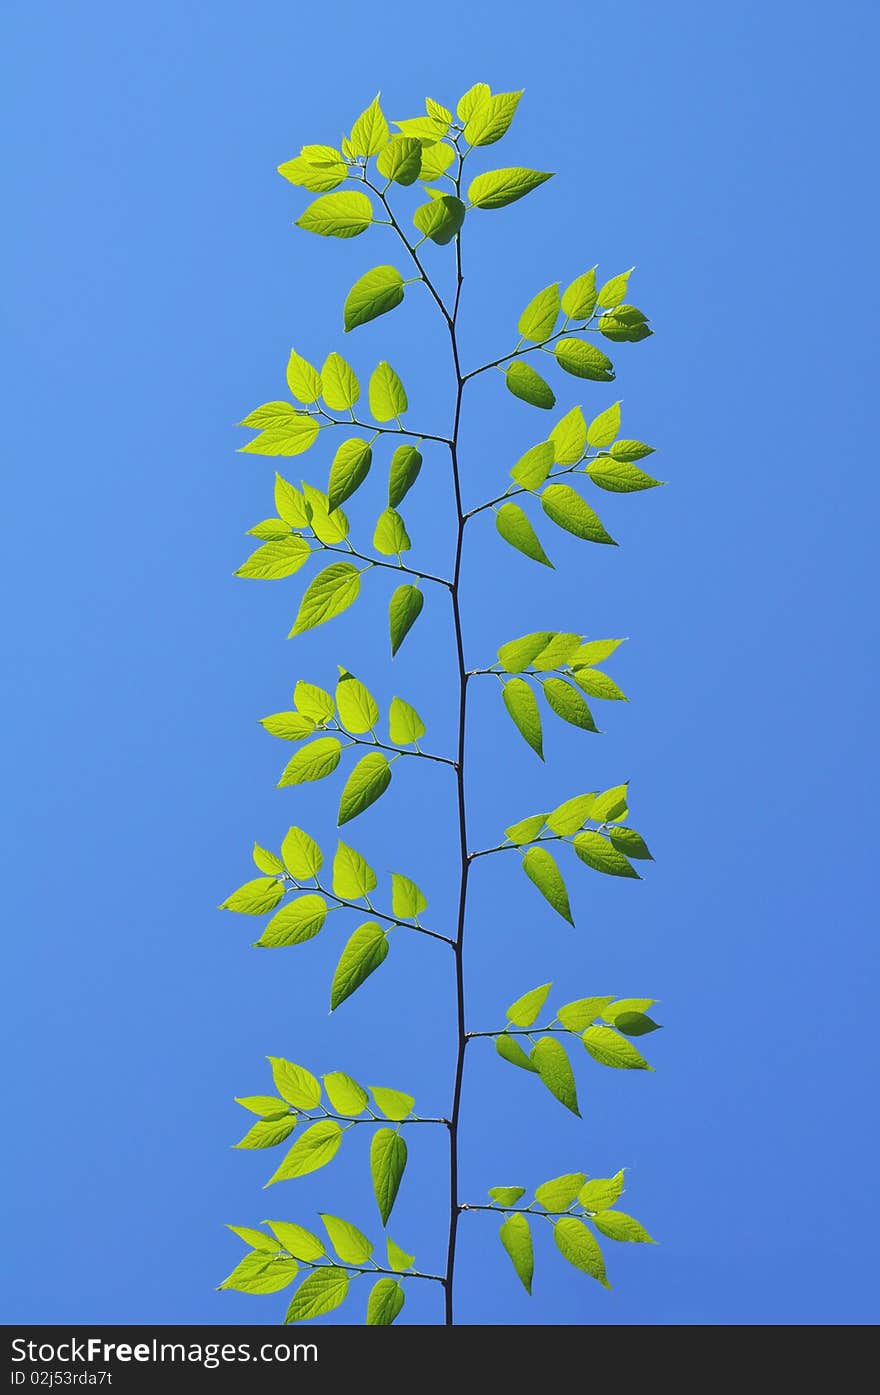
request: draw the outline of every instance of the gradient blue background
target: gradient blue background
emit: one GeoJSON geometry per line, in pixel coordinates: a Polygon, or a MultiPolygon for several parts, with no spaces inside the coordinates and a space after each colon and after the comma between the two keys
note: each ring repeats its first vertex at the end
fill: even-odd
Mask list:
{"type": "MultiPolygon", "coordinates": [[[[303,578],[270,586],[234,581],[248,526],[271,511],[272,462],[235,454],[234,421],[280,391],[290,344],[316,359],[345,346],[364,376],[380,355],[405,366],[414,419],[439,430],[448,389],[441,340],[411,349],[431,321],[414,287],[403,310],[342,342],[337,308],[356,274],[397,255],[389,233],[338,245],[290,229],[303,200],[273,172],[305,140],[334,140],[381,85],[390,116],[415,114],[426,91],[450,104],[474,80],[528,88],[513,134],[481,161],[555,167],[560,178],[508,213],[468,219],[464,357],[470,366],[511,346],[514,318],[536,288],[598,262],[608,274],[637,262],[632,297],[655,316],[656,338],[619,349],[616,390],[557,379],[561,408],[624,399],[624,431],[663,445],[656,467],[672,488],[600,505],[620,551],[551,538],[557,573],[536,568],[501,545],[486,519],[473,527],[464,574],[469,660],[489,662],[499,640],[544,625],[632,637],[610,667],[634,701],[603,712],[603,739],[548,726],[548,767],[530,757],[487,687],[478,691],[470,744],[473,843],[484,845],[511,819],[579,791],[631,778],[634,816],[658,856],[640,885],[571,870],[577,930],[556,920],[507,859],[486,860],[475,875],[468,930],[471,1027],[495,1026],[505,1004],[535,982],[553,977],[558,1001],[599,991],[656,995],[669,1028],[649,1042],[657,1074],[618,1075],[578,1058],[583,1124],[482,1046],[471,1050],[464,1103],[463,1191],[475,1201],[495,1181],[534,1184],[561,1171],[632,1168],[627,1204],[664,1243],[654,1250],[607,1245],[613,1293],[568,1269],[542,1235],[534,1300],[525,1298],[484,1215],[463,1220],[457,1308],[473,1323],[845,1323],[875,1319],[876,1189],[872,1180],[875,1008],[876,620],[871,578],[879,503],[868,353],[877,311],[875,202],[866,137],[875,94],[876,8],[867,4],[449,4],[441,14],[411,5],[186,4],[7,4],[2,116],[13,147],[4,172],[5,359],[4,910],[9,945],[2,1031],[8,1140],[3,1152],[5,1321],[277,1322],[287,1301],[214,1292],[241,1250],[222,1225],[337,1210],[378,1232],[360,1136],[317,1176],[260,1192],[276,1155],[230,1152],[243,1124],[231,1096],[268,1087],[267,1052],[412,1090],[425,1113],[445,1111],[450,1077],[450,965],[442,945],[401,939],[382,972],[331,1020],[323,1007],[342,927],[297,952],[252,952],[253,923],[214,908],[249,872],[250,841],[276,844],[292,821],[332,844],[338,781],[303,792],[273,788],[288,751],[254,724],[286,703],[296,677],[328,684],[342,661],[384,696],[408,696],[428,718],[431,749],[449,750],[449,620],[438,594],[391,670],[383,632],[388,584],[374,575],[357,611],[293,644],[285,640],[303,578]]],[[[448,772],[404,761],[387,798],[348,831],[355,847],[426,885],[433,924],[449,924],[454,831],[448,772]]],[[[463,443],[467,498],[485,498],[548,419],[510,397],[494,376],[469,399],[463,443]]],[[[442,1262],[445,1138],[417,1132],[391,1232],[428,1267],[442,1262]]],[[[445,458],[431,452],[407,517],[424,565],[445,567],[451,528],[445,458]]],[[[415,1284],[402,1321],[436,1321],[440,1291],[415,1284]]],[[[380,498],[383,468],[352,514],[363,536],[380,498]]],[[[320,481],[327,447],[292,464],[320,481]]],[[[334,1317],[359,1320],[364,1294],[334,1317]]]]}

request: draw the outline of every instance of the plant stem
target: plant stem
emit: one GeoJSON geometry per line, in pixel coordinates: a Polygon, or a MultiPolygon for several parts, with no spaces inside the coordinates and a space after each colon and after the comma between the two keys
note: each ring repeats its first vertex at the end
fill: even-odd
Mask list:
{"type": "Polygon", "coordinates": [[[409,568],[404,565],[385,562],[368,556],[359,552],[352,548],[344,548],[323,544],[323,551],[338,553],[348,558],[354,557],[367,563],[371,566],[375,566],[416,577],[422,580],[432,582],[451,590],[453,584],[447,579],[409,568]]]}
{"type": "Polygon", "coordinates": [[[354,909],[363,914],[368,914],[390,924],[416,932],[441,941],[451,946],[455,943],[451,938],[440,933],[409,921],[399,919],[382,912],[371,906],[365,907],[356,902],[341,898],[328,889],[316,883],[317,892],[335,901],[337,906],[354,909]]]}
{"type": "Polygon", "coordinates": [[[377,740],[365,741],[347,731],[341,726],[337,726],[337,730],[350,739],[351,744],[363,746],[370,750],[377,750],[388,751],[400,756],[410,756],[443,764],[455,768],[456,762],[452,759],[418,750],[411,750],[386,744],[377,740]]]}
{"type": "MultiPolygon", "coordinates": [[[[463,641],[459,592],[465,519],[462,503],[458,456],[458,440],[464,382],[461,372],[457,339],[457,318],[463,279],[460,234],[455,237],[456,255],[456,290],[452,317],[447,316],[456,381],[455,403],[450,451],[457,523],[455,556],[451,594],[458,667],[458,736],[456,773],[459,835],[460,879],[455,955],[457,1047],[450,1126],[450,1217],[445,1278],[445,1325],[452,1326],[454,1321],[454,1277],[459,1209],[458,1186],[459,1154],[459,1127],[462,1087],[466,1045],[464,966],[463,957],[468,880],[470,864],[467,849],[465,765],[467,677],[463,641]]],[[[460,195],[461,175],[463,158],[459,150],[455,192],[460,195]]]]}
{"type": "Polygon", "coordinates": [[[494,360],[486,363],[464,375],[462,381],[467,381],[487,371],[528,353],[543,350],[546,345],[566,336],[576,335],[588,331],[595,316],[595,311],[588,320],[580,325],[565,324],[561,329],[542,341],[517,348],[513,351],[494,360]]]}
{"type": "Polygon", "coordinates": [[[511,1029],[507,1028],[496,1031],[472,1032],[467,1033],[468,1039],[485,1038],[496,1038],[502,1035],[509,1036],[522,1036],[531,1037],[537,1034],[568,1034],[579,1035],[579,1033],[570,1033],[570,1029],[562,1027],[546,1026],[540,1027],[536,1026],[528,1029],[511,1029]]]}
{"type": "Polygon", "coordinates": [[[559,835],[547,835],[530,840],[528,844],[505,843],[492,848],[480,850],[469,854],[469,860],[505,851],[521,851],[525,846],[552,841],[567,841],[567,836],[559,835]]]}

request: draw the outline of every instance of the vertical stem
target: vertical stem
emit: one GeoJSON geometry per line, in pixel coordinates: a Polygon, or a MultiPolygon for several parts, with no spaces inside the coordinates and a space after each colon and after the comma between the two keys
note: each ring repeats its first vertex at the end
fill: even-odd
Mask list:
{"type": "MultiPolygon", "coordinates": [[[[457,1050],[449,1130],[450,1138],[450,1209],[448,1247],[445,1275],[445,1325],[452,1325],[454,1320],[454,1277],[458,1221],[460,1212],[458,1179],[460,1106],[466,1045],[464,966],[463,956],[469,864],[467,841],[465,769],[467,677],[464,655],[460,600],[460,580],[465,520],[462,502],[458,455],[458,442],[464,381],[462,377],[457,344],[457,318],[462,284],[461,245],[460,234],[456,236],[456,288],[453,310],[448,322],[456,381],[456,394],[450,449],[456,513],[456,542],[451,594],[458,667],[458,698],[457,789],[460,859],[460,882],[455,947],[457,1050]]],[[[460,190],[462,160],[460,152],[455,190],[460,190]]]]}

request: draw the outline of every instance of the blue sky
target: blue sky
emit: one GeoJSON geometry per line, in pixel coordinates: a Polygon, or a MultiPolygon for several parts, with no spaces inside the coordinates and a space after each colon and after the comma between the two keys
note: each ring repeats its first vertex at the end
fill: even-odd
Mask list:
{"type": "MultiPolygon", "coordinates": [[[[876,622],[870,587],[878,498],[868,353],[876,312],[874,198],[866,173],[877,15],[871,6],[643,4],[447,5],[441,18],[392,1],[377,14],[331,0],[320,34],[292,5],[7,5],[4,121],[14,136],[4,228],[7,418],[4,825],[9,963],[2,1026],[11,1148],[4,1150],[5,1321],[277,1322],[286,1300],[215,1293],[240,1250],[223,1225],[336,1211],[378,1233],[360,1138],[323,1173],[261,1192],[272,1158],[229,1151],[243,1124],[231,1096],[268,1088],[267,1053],[409,1090],[425,1113],[445,1112],[451,1071],[451,982],[442,945],[402,942],[373,981],[330,1019],[324,1004],[341,932],[299,951],[253,952],[251,926],[214,908],[249,872],[249,848],[299,822],[332,847],[337,783],[303,792],[273,788],[286,754],[255,722],[286,704],[297,677],[328,685],[342,662],[384,698],[409,697],[428,720],[430,749],[450,750],[449,630],[441,599],[431,603],[391,670],[383,631],[388,589],[378,578],[356,611],[295,643],[285,641],[302,581],[256,584],[231,577],[247,550],[244,529],[271,512],[272,462],[236,454],[235,420],[280,392],[290,345],[315,358],[345,346],[363,376],[380,356],[399,365],[420,420],[440,421],[448,384],[418,299],[342,344],[338,306],[356,275],[393,252],[383,230],[341,245],[290,228],[303,200],[273,173],[305,141],[333,141],[380,87],[390,116],[417,114],[427,92],[449,104],[474,81],[527,89],[513,133],[483,161],[557,169],[557,179],[508,212],[468,218],[464,338],[468,365],[510,349],[517,313],[537,288],[597,263],[609,274],[637,264],[632,297],[654,316],[656,337],[618,350],[615,388],[557,381],[561,405],[597,410],[622,397],[625,433],[655,442],[664,491],[601,502],[619,551],[555,537],[552,574],[508,550],[485,521],[474,526],[464,572],[468,659],[486,663],[499,641],[539,626],[631,637],[609,668],[633,700],[603,713],[602,739],[550,726],[546,768],[520,742],[491,691],[479,690],[470,738],[472,839],[483,846],[513,819],[580,791],[631,779],[633,817],[657,855],[641,884],[571,874],[577,929],[555,920],[509,859],[487,859],[475,877],[468,929],[469,1025],[487,1028],[523,989],[552,978],[559,1001],[605,991],[659,997],[666,1029],[649,1043],[657,1074],[610,1072],[578,1059],[584,1122],[569,1117],[532,1081],[473,1047],[463,1104],[463,1190],[476,1201],[493,1182],[535,1184],[562,1171],[631,1168],[626,1204],[663,1243],[609,1253],[610,1295],[540,1245],[533,1300],[523,1294],[484,1215],[462,1223],[458,1313],[470,1323],[837,1323],[874,1321],[875,1188],[861,1179],[877,1135],[869,1111],[874,1071],[876,622]]],[[[428,891],[433,923],[449,924],[455,829],[448,772],[408,761],[385,800],[351,828],[350,841],[380,866],[410,872],[428,891]]],[[[483,499],[547,422],[492,379],[468,403],[462,463],[468,499],[483,499]]],[[[428,1268],[442,1262],[445,1142],[427,1129],[416,1139],[391,1231],[428,1268]]],[[[433,452],[407,512],[419,559],[441,569],[450,545],[447,463],[433,452]]],[[[402,1321],[436,1321],[439,1293],[414,1288],[402,1321]]],[[[328,464],[324,447],[294,463],[317,482],[328,464]]],[[[352,512],[364,539],[382,482],[352,512]]],[[[359,1321],[362,1294],[337,1316],[359,1321]]]]}

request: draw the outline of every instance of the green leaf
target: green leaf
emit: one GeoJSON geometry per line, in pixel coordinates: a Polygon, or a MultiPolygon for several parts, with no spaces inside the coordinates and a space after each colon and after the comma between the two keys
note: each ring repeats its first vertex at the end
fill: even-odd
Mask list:
{"type": "Polygon", "coordinates": [[[546,983],[527,992],[510,1005],[506,1014],[509,1021],[518,1027],[525,1028],[529,1027],[534,1023],[545,1002],[553,983],[546,983]]]}
{"type": "Polygon", "coordinates": [[[558,526],[575,535],[591,542],[617,545],[594,511],[570,485],[552,484],[546,487],[541,495],[541,503],[545,513],[558,526]]]}
{"type": "Polygon", "coordinates": [[[497,531],[508,543],[531,559],[552,568],[553,564],[547,556],[527,516],[519,506],[513,503],[505,503],[496,511],[495,518],[497,531]]]}
{"type": "Polygon", "coordinates": [[[652,1070],[652,1068],[631,1043],[610,1027],[598,1026],[588,1026],[582,1035],[582,1039],[587,1050],[598,1063],[615,1068],[652,1070]]]}
{"type": "Polygon", "coordinates": [[[282,906],[266,925],[260,937],[256,942],[257,946],[266,948],[285,947],[306,942],[317,935],[323,927],[328,907],[320,895],[310,894],[295,899],[282,906]]]}
{"type": "Polygon", "coordinates": [[[589,477],[599,487],[611,493],[623,493],[643,491],[661,485],[663,482],[654,478],[631,463],[614,459],[611,455],[602,455],[590,463],[587,470],[589,477]]]}
{"type": "Polygon", "coordinates": [[[564,1211],[572,1204],[585,1181],[585,1174],[581,1173],[565,1174],[547,1181],[536,1188],[535,1198],[548,1212],[564,1211]]]}
{"type": "Polygon", "coordinates": [[[503,684],[502,693],[504,704],[515,725],[529,746],[543,759],[542,731],[541,720],[536,698],[529,684],[521,678],[512,678],[503,684]]]}
{"type": "Polygon", "coordinates": [[[607,658],[625,641],[621,639],[609,639],[585,642],[569,656],[569,662],[572,667],[589,666],[600,664],[607,658]]]}
{"type": "Polygon", "coordinates": [[[373,221],[373,210],[369,198],[361,192],[342,192],[324,195],[313,201],[295,221],[297,226],[322,236],[331,236],[342,239],[348,239],[364,233],[373,221]]]}
{"type": "Polygon", "coordinates": [[[392,508],[386,508],[377,519],[373,537],[373,547],[384,556],[398,555],[410,549],[411,542],[402,517],[392,508]]]}
{"type": "Polygon", "coordinates": [[[636,307],[627,305],[621,305],[612,312],[602,315],[598,321],[597,328],[607,338],[613,342],[640,342],[652,335],[652,331],[643,312],[636,307]]]}
{"type": "Polygon", "coordinates": [[[610,445],[617,436],[620,426],[620,401],[592,419],[587,432],[587,441],[590,446],[601,449],[610,445]]]}
{"type": "Polygon", "coordinates": [[[613,365],[604,353],[593,345],[585,341],[573,338],[563,338],[555,342],[554,353],[559,366],[571,375],[594,381],[607,382],[613,381],[615,375],[613,365]]]}
{"type": "Polygon", "coordinates": [[[588,319],[592,314],[597,299],[595,267],[572,281],[562,295],[562,308],[565,315],[570,319],[579,321],[588,319]]]}
{"type": "Polygon", "coordinates": [[[569,1031],[580,1033],[598,1017],[602,1015],[604,1009],[611,1000],[608,996],[583,998],[564,1005],[559,1008],[556,1015],[559,1020],[569,1031]]]}
{"type": "Polygon", "coordinates": [[[283,883],[271,877],[260,877],[247,882],[231,893],[219,908],[254,915],[261,915],[275,908],[284,894],[283,883]]]}
{"type": "Polygon", "coordinates": [[[281,579],[293,575],[304,565],[310,554],[310,548],[308,542],[300,536],[289,536],[280,540],[267,542],[255,550],[236,571],[235,576],[256,579],[281,579]]]}
{"type": "Polygon", "coordinates": [[[520,99],[522,95],[521,91],[491,94],[488,91],[476,100],[465,125],[464,136],[470,146],[485,146],[495,143],[505,135],[513,119],[520,99]]]}
{"type": "Polygon", "coordinates": [[[648,998],[625,998],[609,1002],[610,1006],[603,1014],[607,1021],[615,1023],[619,1014],[630,1013],[644,1013],[654,1005],[655,1000],[648,998]]]}
{"type": "Polygon", "coordinates": [[[306,1109],[316,1108],[321,1102],[321,1086],[315,1076],[306,1069],[283,1058],[276,1058],[268,1057],[276,1089],[287,1102],[297,1108],[306,1109]]]}
{"type": "Polygon", "coordinates": [[[271,714],[259,722],[269,734],[285,740],[300,741],[313,734],[317,728],[313,719],[295,711],[271,714]]]}
{"type": "Polygon", "coordinates": [[[625,1213],[610,1209],[602,1211],[593,1217],[593,1224],[605,1236],[616,1241],[628,1242],[655,1243],[651,1236],[639,1222],[625,1213]]]}
{"type": "Polygon", "coordinates": [[[554,636],[554,632],[544,631],[531,633],[505,643],[497,651],[498,661],[505,670],[512,673],[521,672],[528,668],[538,654],[544,649],[554,636]]]}
{"type": "Polygon", "coordinates": [[[472,180],[468,188],[468,198],[475,207],[483,209],[496,209],[504,207],[520,199],[544,183],[553,174],[520,167],[510,167],[484,172],[472,180]]]}
{"type": "Polygon", "coordinates": [[[655,452],[654,448],[636,440],[622,439],[615,442],[611,447],[610,452],[613,457],[618,460],[631,462],[645,457],[655,452]]]}
{"type": "Polygon", "coordinates": [[[379,708],[372,695],[363,683],[351,674],[343,670],[336,688],[336,702],[341,723],[349,732],[359,735],[371,730],[379,720],[379,708]]]}
{"type": "Polygon", "coordinates": [[[299,749],[287,764],[278,783],[279,788],[320,780],[333,772],[338,766],[342,748],[338,739],[334,737],[322,737],[299,749]]]}
{"type": "Polygon", "coordinates": [[[489,86],[484,83],[476,83],[459,99],[456,109],[457,114],[461,122],[467,123],[480,103],[492,96],[489,86]]]}
{"type": "Polygon", "coordinates": [[[344,157],[340,150],[326,144],[309,144],[301,147],[300,156],[312,166],[324,167],[345,162],[344,157]]]}
{"type": "Polygon", "coordinates": [[[552,1095],[574,1114],[580,1117],[574,1077],[565,1047],[556,1037],[546,1036],[540,1038],[532,1048],[530,1056],[537,1069],[539,1076],[552,1095]]]}
{"type": "Polygon", "coordinates": [[[442,104],[430,97],[426,97],[425,102],[426,111],[428,115],[437,119],[445,124],[447,128],[451,125],[453,119],[451,111],[442,104]]]}
{"type": "Polygon", "coordinates": [[[397,587],[389,602],[389,621],[392,658],[397,653],[410,629],[420,614],[424,603],[424,596],[418,588],[408,583],[397,587]]]}
{"type": "Polygon", "coordinates": [[[321,395],[321,376],[310,362],[291,349],[286,371],[287,383],[293,397],[304,405],[315,403],[321,395]]]}
{"type": "Polygon", "coordinates": [[[423,116],[395,122],[403,134],[417,139],[424,145],[431,146],[444,137],[447,131],[448,122],[429,116],[423,116]]]}
{"type": "Polygon", "coordinates": [[[366,1109],[368,1102],[367,1092],[353,1078],[342,1072],[329,1072],[323,1076],[324,1089],[335,1112],[348,1116],[358,1116],[366,1109]]]}
{"type": "Polygon", "coordinates": [[[610,841],[615,849],[629,858],[640,860],[653,860],[652,855],[640,834],[633,829],[624,827],[614,827],[609,830],[610,841]]]}
{"type": "Polygon", "coordinates": [[[516,1186],[497,1186],[488,1189],[488,1194],[490,1198],[502,1206],[511,1206],[525,1194],[525,1188],[516,1186]]]}
{"type": "Polygon", "coordinates": [[[349,939],[336,966],[331,986],[331,1012],[335,1009],[361,986],[366,979],[382,964],[388,953],[388,942],[386,933],[376,922],[367,922],[359,927],[349,939]]]}
{"type": "Polygon", "coordinates": [[[592,732],[598,731],[588,705],[572,684],[560,678],[550,677],[542,682],[543,691],[548,703],[555,714],[567,722],[580,728],[592,732]]]}
{"type": "Polygon", "coordinates": [[[613,1178],[595,1178],[588,1181],[582,1186],[578,1194],[578,1199],[580,1203],[586,1210],[594,1212],[604,1210],[612,1206],[622,1193],[624,1185],[624,1171],[620,1170],[613,1178]]]}
{"type": "Polygon", "coordinates": [[[328,691],[317,685],[298,679],[294,689],[293,699],[296,710],[317,724],[322,725],[333,718],[335,711],[334,699],[328,691]]]}
{"type": "Polygon", "coordinates": [[[407,1162],[407,1148],[404,1138],[397,1132],[388,1128],[381,1128],[374,1133],[370,1148],[370,1168],[374,1191],[383,1226],[387,1224],[395,1201],[407,1162]]]}
{"type": "Polygon", "coordinates": [[[510,1258],[516,1273],[526,1290],[531,1295],[531,1290],[534,1266],[532,1239],[528,1221],[523,1214],[514,1214],[506,1217],[499,1230],[499,1237],[503,1247],[510,1258]]]}
{"type": "Polygon", "coordinates": [[[529,303],[520,316],[517,327],[520,335],[531,342],[539,343],[550,337],[555,329],[561,306],[558,281],[539,292],[529,303]]]}
{"type": "Polygon", "coordinates": [[[595,793],[589,793],[574,797],[562,803],[547,816],[547,822],[552,832],[566,837],[578,831],[583,825],[589,814],[595,800],[595,793]]]}
{"type": "Polygon", "coordinates": [[[626,878],[639,879],[639,875],[624,855],[612,846],[608,838],[595,831],[586,831],[576,835],[573,841],[573,847],[580,860],[593,869],[606,874],[626,878]]]}
{"type": "Polygon", "coordinates": [[[515,396],[535,407],[550,410],[555,405],[556,397],[551,387],[545,380],[531,365],[520,360],[514,360],[507,368],[505,378],[507,388],[515,396]]]}
{"type": "Polygon", "coordinates": [[[384,1116],[394,1122],[401,1122],[413,1111],[415,1099],[407,1094],[388,1087],[379,1087],[371,1086],[371,1090],[377,1107],[384,1116]]]}
{"type": "Polygon", "coordinates": [[[277,1253],[279,1249],[279,1242],[274,1237],[270,1236],[259,1230],[249,1227],[240,1227],[228,1224],[228,1229],[252,1248],[270,1253],[277,1253]]]}
{"type": "Polygon", "coordinates": [[[365,1235],[351,1223],[339,1217],[322,1213],[321,1220],[326,1230],[332,1246],[340,1260],[345,1264],[362,1265],[367,1261],[372,1253],[373,1245],[365,1235]]]}
{"type": "Polygon", "coordinates": [[[348,1293],[349,1279],[346,1270],[331,1266],[322,1266],[312,1270],[294,1294],[284,1319],[285,1324],[312,1319],[326,1314],[341,1305],[348,1293]]]}
{"type": "Polygon", "coordinates": [[[348,777],[340,798],[337,823],[341,826],[359,815],[379,799],[391,782],[392,772],[387,758],[380,752],[371,752],[358,761],[348,777]]]}
{"type": "Polygon", "coordinates": [[[545,848],[532,847],[523,855],[523,870],[556,912],[570,923],[574,924],[564,881],[554,858],[545,848]]]}
{"type": "Polygon", "coordinates": [[[379,153],[387,143],[389,138],[389,128],[381,108],[378,93],[370,105],[358,118],[353,125],[349,138],[350,149],[354,155],[368,157],[379,153]]]}
{"type": "Polygon", "coordinates": [[[606,281],[599,291],[597,298],[598,305],[604,309],[611,309],[619,305],[626,296],[628,280],[634,268],[630,268],[627,272],[618,275],[606,281]]]}
{"type": "Polygon", "coordinates": [[[496,1053],[506,1061],[532,1073],[538,1073],[537,1066],[533,1063],[515,1038],[503,1032],[495,1038],[496,1053]]]}
{"type": "MultiPolygon", "coordinates": [[[[401,304],[404,298],[404,281],[399,271],[391,265],[382,265],[372,269],[359,278],[349,291],[343,306],[343,324],[346,332],[389,312],[401,304]]],[[[353,405],[348,402],[345,407],[353,405]]]]}
{"type": "MultiPolygon", "coordinates": [[[[309,449],[317,437],[320,425],[311,417],[304,414],[296,414],[286,418],[283,422],[260,431],[258,435],[244,446],[240,448],[240,452],[269,456],[295,456],[309,449]]],[[[248,417],[243,424],[250,425],[252,420],[248,417]]]]}
{"type": "Polygon", "coordinates": [[[550,433],[550,443],[552,447],[554,463],[565,465],[574,465],[582,459],[586,444],[586,424],[581,407],[577,406],[563,416],[550,433]]]}
{"type": "Polygon", "coordinates": [[[628,784],[621,784],[604,791],[596,796],[591,815],[594,821],[599,822],[613,821],[624,815],[627,809],[628,789],[628,784]]]}
{"type": "Polygon", "coordinates": [[[377,366],[370,378],[368,395],[370,410],[374,418],[381,423],[399,418],[408,408],[408,400],[401,380],[388,362],[383,360],[377,366]]]}
{"type": "MultiPolygon", "coordinates": [[[[334,411],[350,410],[360,398],[360,387],[358,379],[352,367],[342,356],[332,351],[327,357],[321,369],[323,397],[326,404],[334,411]]],[[[392,271],[394,268],[376,268],[375,271],[392,271]]]]}
{"type": "Polygon", "coordinates": [[[452,146],[443,142],[439,142],[428,146],[422,146],[420,177],[421,181],[429,181],[437,179],[445,173],[455,157],[455,151],[452,146]]]}
{"type": "Polygon", "coordinates": [[[359,438],[349,438],[338,447],[331,466],[328,487],[329,512],[333,512],[357,490],[369,473],[372,461],[372,450],[369,443],[359,438]]]}
{"type": "Polygon", "coordinates": [[[366,1325],[391,1325],[402,1310],[405,1300],[404,1290],[396,1280],[386,1277],[376,1281],[370,1292],[367,1308],[366,1325]]]}
{"type": "Polygon", "coordinates": [[[248,1097],[236,1097],[235,1102],[251,1112],[265,1119],[273,1119],[288,1115],[289,1110],[287,1103],[283,1100],[274,1096],[259,1095],[248,1097]]]}
{"type": "Polygon", "coordinates": [[[324,623],[340,614],[354,603],[360,592],[360,573],[351,563],[343,562],[332,564],[320,572],[309,584],[302,598],[294,625],[288,637],[292,637],[324,623]]]}
{"type": "Polygon", "coordinates": [[[546,646],[535,656],[534,663],[536,670],[545,670],[557,668],[567,662],[571,654],[580,646],[581,636],[572,632],[557,632],[546,646]]]}
{"type": "Polygon", "coordinates": [[[324,492],[305,482],[303,486],[304,495],[309,508],[310,526],[316,537],[325,544],[333,545],[344,539],[347,535],[349,526],[347,516],[341,508],[330,511],[328,497],[324,492]]]}
{"type": "Polygon", "coordinates": [[[248,530],[248,534],[266,541],[279,541],[287,538],[290,533],[290,525],[283,520],[271,518],[262,521],[248,530]]]}
{"type": "Polygon", "coordinates": [[[357,900],[366,895],[376,887],[377,879],[374,870],[358,852],[340,840],[334,857],[332,879],[332,888],[335,895],[348,900],[357,900]]]}
{"type": "Polygon", "coordinates": [[[295,1115],[288,1113],[283,1117],[277,1117],[273,1119],[259,1119],[234,1146],[238,1149],[250,1150],[263,1149],[276,1146],[285,1140],[295,1129],[297,1120],[295,1115]]]}
{"type": "Polygon", "coordinates": [[[284,863],[291,875],[299,881],[315,876],[323,864],[323,854],[318,844],[302,829],[292,826],[286,834],[281,846],[281,852],[284,863]]]}
{"type": "Polygon", "coordinates": [[[323,1242],[314,1234],[296,1223],[280,1221],[265,1221],[285,1250],[297,1259],[307,1262],[313,1262],[324,1257],[326,1252],[323,1242]]]}
{"type": "Polygon", "coordinates": [[[386,1239],[386,1245],[389,1267],[399,1271],[406,1271],[413,1266],[415,1257],[408,1254],[397,1245],[389,1235],[386,1239]]]}
{"type": "Polygon", "coordinates": [[[413,222],[418,231],[438,245],[447,245],[458,233],[464,221],[466,209],[464,203],[454,195],[443,194],[429,200],[426,204],[418,206],[413,215],[413,222]]]}
{"type": "Polygon", "coordinates": [[[403,186],[409,186],[417,180],[421,171],[422,149],[420,141],[416,138],[402,135],[394,135],[379,154],[377,160],[377,169],[382,176],[403,186]]]}
{"type": "Polygon", "coordinates": [[[523,845],[534,841],[538,836],[546,820],[546,814],[537,814],[528,817],[511,826],[505,830],[505,836],[511,842],[517,845],[523,845]]]}
{"type": "Polygon", "coordinates": [[[253,409],[238,423],[240,427],[265,430],[281,430],[288,428],[292,431],[309,429],[315,425],[311,415],[300,406],[295,406],[288,399],[269,401],[253,409]]]}
{"type": "Polygon", "coordinates": [[[616,1014],[613,1019],[616,1028],[627,1036],[643,1036],[660,1029],[660,1025],[642,1011],[623,1011],[616,1014]]]}
{"type": "Polygon", "coordinates": [[[535,490],[544,483],[553,464],[554,448],[549,440],[531,447],[516,463],[510,471],[511,476],[518,484],[531,491],[535,490]]]}
{"type": "Polygon", "coordinates": [[[276,472],[274,492],[275,506],[278,513],[292,528],[306,528],[309,524],[309,516],[304,496],[292,485],[276,472]]]}
{"type": "Polygon", "coordinates": [[[409,445],[402,445],[396,449],[392,457],[389,475],[388,506],[395,509],[402,501],[417,480],[424,459],[416,447],[409,445]]]}
{"type": "Polygon", "coordinates": [[[252,855],[255,864],[260,871],[268,875],[275,875],[284,871],[284,865],[279,857],[255,842],[252,855]]]}
{"type": "Polygon", "coordinates": [[[416,743],[425,733],[426,729],[423,721],[415,709],[408,703],[397,697],[393,697],[389,709],[389,736],[392,743],[403,746],[416,743]]]}
{"type": "Polygon", "coordinates": [[[331,1120],[319,1120],[308,1128],[291,1148],[274,1174],[266,1185],[303,1176],[324,1167],[333,1159],[341,1144],[343,1132],[338,1122],[331,1120]]]}
{"type": "Polygon", "coordinates": [[[344,162],[318,166],[313,165],[301,157],[297,157],[277,167],[277,172],[290,183],[316,193],[324,193],[336,188],[347,178],[348,170],[344,162]]]}
{"type": "Polygon", "coordinates": [[[392,911],[395,916],[407,919],[413,919],[427,908],[427,899],[415,882],[399,873],[392,873],[392,911]]]}
{"type": "Polygon", "coordinates": [[[228,1277],[218,1286],[222,1290],[230,1290],[253,1294],[264,1294],[276,1292],[287,1286],[297,1276],[298,1268],[295,1260],[282,1257],[276,1257],[265,1252],[254,1251],[243,1258],[228,1277]]]}
{"type": "Polygon", "coordinates": [[[606,1276],[604,1261],[600,1247],[592,1233],[584,1223],[576,1218],[566,1216],[561,1218],[554,1224],[554,1238],[557,1246],[562,1254],[572,1265],[598,1280],[606,1289],[611,1287],[606,1276]]]}

